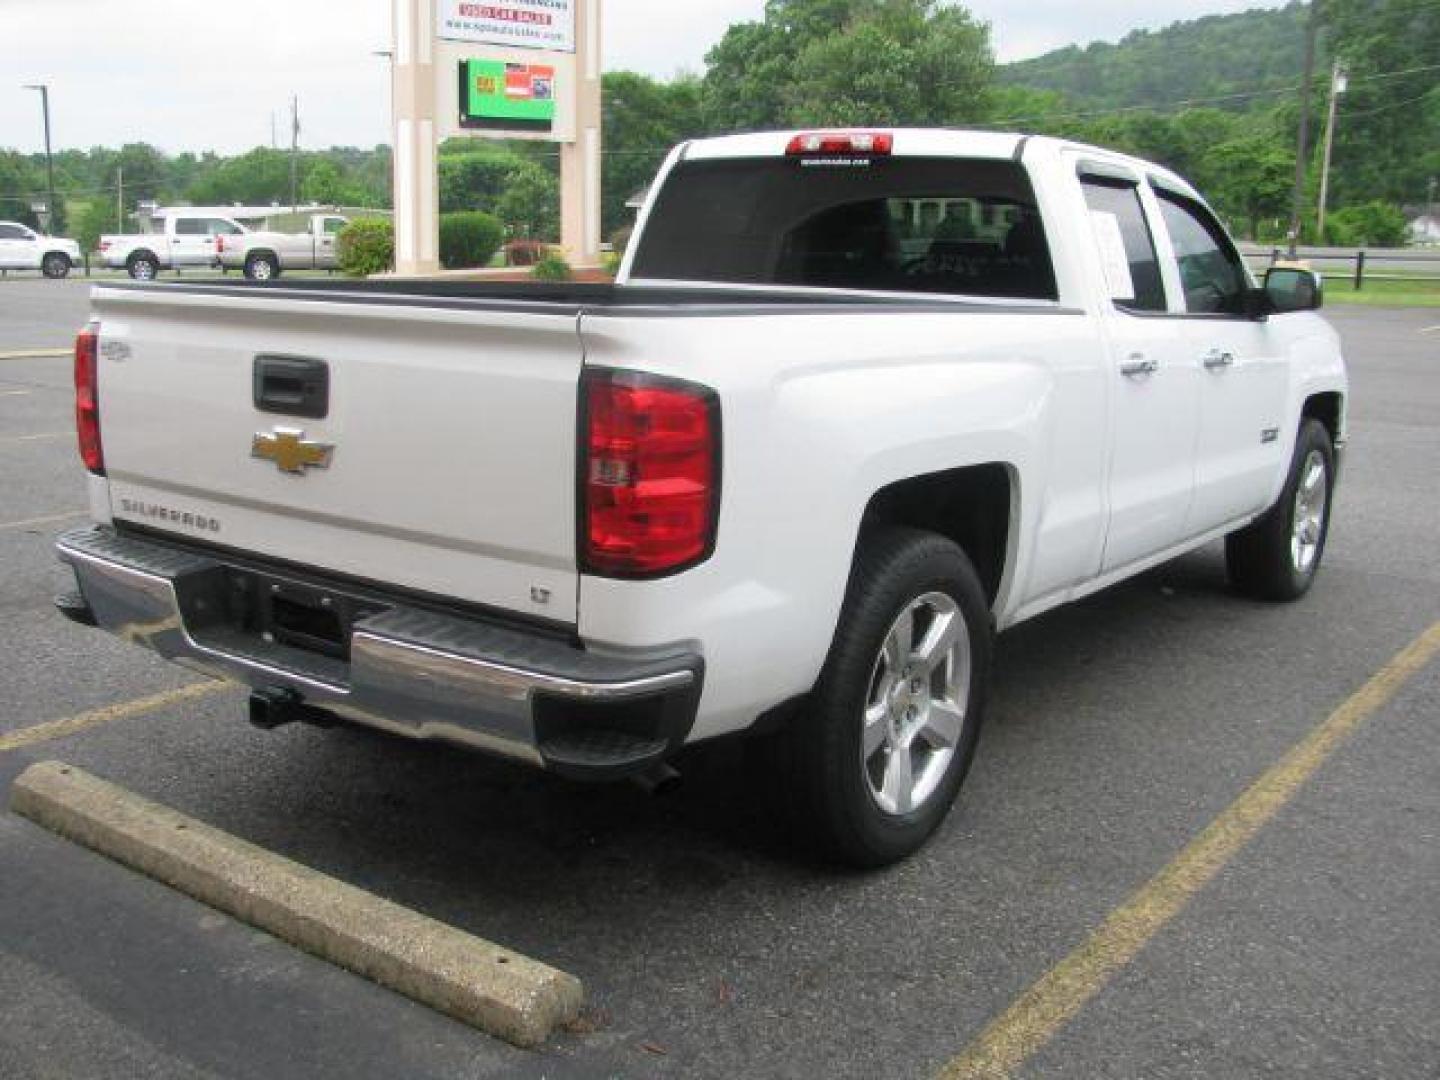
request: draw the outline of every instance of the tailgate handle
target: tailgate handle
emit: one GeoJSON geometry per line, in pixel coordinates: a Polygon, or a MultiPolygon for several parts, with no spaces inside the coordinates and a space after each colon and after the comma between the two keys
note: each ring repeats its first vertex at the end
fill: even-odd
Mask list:
{"type": "Polygon", "coordinates": [[[328,415],[329,371],[327,363],[322,360],[301,357],[261,355],[255,357],[253,387],[255,408],[263,412],[314,419],[323,419],[328,415]]]}

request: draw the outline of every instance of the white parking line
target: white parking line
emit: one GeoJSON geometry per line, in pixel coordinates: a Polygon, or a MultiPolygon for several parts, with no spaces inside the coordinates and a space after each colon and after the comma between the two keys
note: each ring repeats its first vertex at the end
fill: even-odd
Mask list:
{"type": "Polygon", "coordinates": [[[1440,325],[1424,328],[1419,333],[1433,333],[1440,332],[1440,325]]]}
{"type": "Polygon", "coordinates": [[[63,513],[10,522],[0,523],[0,531],[18,529],[34,526],[54,524],[87,516],[87,511],[74,511],[63,513]]]}
{"type": "Polygon", "coordinates": [[[74,431],[63,431],[61,432],[50,432],[0,438],[0,444],[21,443],[73,437],[74,431]]]}

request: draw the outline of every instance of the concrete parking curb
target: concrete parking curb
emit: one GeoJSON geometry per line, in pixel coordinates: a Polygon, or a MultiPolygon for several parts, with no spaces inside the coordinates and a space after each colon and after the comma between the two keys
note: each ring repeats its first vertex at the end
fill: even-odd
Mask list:
{"type": "Polygon", "coordinates": [[[314,954],[519,1047],[536,1047],[557,1027],[578,1015],[584,991],[576,978],[297,864],[61,762],[32,764],[13,784],[10,807],[18,814],[314,954]]]}

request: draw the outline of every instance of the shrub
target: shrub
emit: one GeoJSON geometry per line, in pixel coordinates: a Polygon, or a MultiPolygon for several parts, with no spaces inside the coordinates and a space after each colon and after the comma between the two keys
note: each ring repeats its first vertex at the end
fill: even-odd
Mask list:
{"type": "Polygon", "coordinates": [[[337,239],[337,258],[340,269],[351,277],[364,277],[389,271],[394,267],[394,231],[391,222],[383,218],[361,218],[352,221],[342,229],[337,239]]]}
{"type": "Polygon", "coordinates": [[[541,281],[562,282],[570,281],[573,276],[572,268],[562,255],[554,252],[550,252],[537,262],[532,271],[533,278],[541,281]]]}
{"type": "Polygon", "coordinates": [[[465,211],[440,215],[440,255],[442,265],[448,269],[456,269],[488,266],[503,240],[503,228],[495,217],[480,211],[465,211]]]}
{"type": "Polygon", "coordinates": [[[618,276],[623,260],[623,256],[618,252],[612,251],[604,255],[602,261],[602,268],[604,272],[612,278],[618,276]]]}
{"type": "Polygon", "coordinates": [[[612,232],[610,241],[614,251],[623,257],[627,252],[632,238],[634,225],[626,225],[612,232]]]}
{"type": "Polygon", "coordinates": [[[1378,246],[1387,247],[1400,247],[1406,244],[1408,232],[1405,216],[1400,208],[1385,202],[1377,200],[1368,203],[1347,207],[1332,213],[1326,223],[1326,240],[1332,244],[1344,247],[1378,246]]]}

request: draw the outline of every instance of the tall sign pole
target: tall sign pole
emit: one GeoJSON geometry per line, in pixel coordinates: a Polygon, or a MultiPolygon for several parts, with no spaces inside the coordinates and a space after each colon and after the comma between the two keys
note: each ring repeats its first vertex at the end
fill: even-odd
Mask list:
{"type": "Polygon", "coordinates": [[[437,83],[434,52],[436,16],[433,0],[393,0],[394,25],[393,94],[393,189],[396,266],[397,274],[415,276],[438,272],[438,187],[436,113],[437,83]]]}
{"type": "Polygon", "coordinates": [[[394,16],[393,83],[396,273],[415,277],[438,271],[438,143],[445,138],[515,139],[547,142],[559,146],[561,243],[570,262],[584,267],[600,264],[602,135],[601,114],[601,0],[392,0],[394,16]]]}
{"type": "Polygon", "coordinates": [[[602,172],[601,127],[602,100],[601,9],[600,0],[577,0],[575,16],[577,100],[575,140],[561,144],[561,243],[571,263],[582,266],[597,266],[601,260],[601,180],[602,172]]]}

